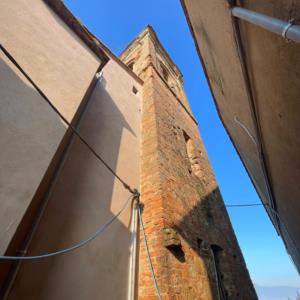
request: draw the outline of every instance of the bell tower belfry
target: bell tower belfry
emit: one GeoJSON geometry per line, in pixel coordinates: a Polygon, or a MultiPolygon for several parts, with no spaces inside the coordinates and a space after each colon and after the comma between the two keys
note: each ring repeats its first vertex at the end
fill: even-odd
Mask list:
{"type": "MultiPolygon", "coordinates": [[[[119,58],[144,81],[143,90],[141,154],[141,201],[144,205],[143,218],[155,274],[162,299],[199,299],[208,300],[213,299],[248,300],[257,299],[253,286],[215,179],[204,147],[198,132],[197,123],[193,116],[184,92],[181,73],[162,46],[152,28],[148,26],[128,45],[119,58]]],[[[141,233],[138,267],[138,287],[137,298],[143,300],[157,299],[147,260],[141,233]]]]}
{"type": "Polygon", "coordinates": [[[189,111],[190,111],[189,105],[183,88],[182,74],[176,65],[172,61],[168,54],[158,40],[155,33],[151,27],[152,26],[147,26],[143,32],[121,53],[121,60],[127,64],[139,77],[144,78],[144,70],[150,65],[154,68],[162,80],[172,92],[176,95],[189,111]]]}

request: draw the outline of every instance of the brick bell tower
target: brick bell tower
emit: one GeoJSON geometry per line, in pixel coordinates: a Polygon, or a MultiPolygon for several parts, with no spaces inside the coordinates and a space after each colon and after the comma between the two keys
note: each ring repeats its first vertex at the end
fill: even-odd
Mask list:
{"type": "MultiPolygon", "coordinates": [[[[198,132],[197,124],[190,110],[183,88],[182,75],[161,44],[152,28],[148,25],[141,34],[131,42],[121,55],[121,59],[144,81],[142,113],[141,176],[141,200],[144,205],[143,218],[155,274],[162,299],[205,300],[215,299],[244,300],[257,299],[256,295],[215,179],[204,147],[198,132]]],[[[138,269],[138,299],[143,300],[157,299],[147,260],[141,233],[138,269]]]]}

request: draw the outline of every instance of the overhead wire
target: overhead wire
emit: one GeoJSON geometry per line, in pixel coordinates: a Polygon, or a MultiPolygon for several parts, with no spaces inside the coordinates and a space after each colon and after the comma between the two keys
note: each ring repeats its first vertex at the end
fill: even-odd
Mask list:
{"type": "Polygon", "coordinates": [[[287,236],[290,241],[291,242],[294,249],[298,253],[300,253],[295,241],[290,234],[286,226],[281,217],[278,213],[271,205],[263,203],[250,203],[246,204],[225,204],[225,207],[231,208],[231,207],[235,208],[236,206],[237,208],[244,207],[248,207],[263,206],[266,210],[269,209],[270,209],[271,213],[275,214],[278,219],[280,224],[282,225],[284,229],[287,234],[287,236]]]}
{"type": "Polygon", "coordinates": [[[225,204],[225,207],[246,207],[259,206],[263,206],[263,204],[261,203],[251,203],[247,204],[225,204]]]}
{"type": "Polygon", "coordinates": [[[51,252],[45,254],[30,256],[0,256],[0,260],[36,260],[43,259],[63,254],[73,251],[82,247],[86,245],[102,234],[122,213],[127,207],[130,202],[130,200],[133,200],[138,195],[130,195],[122,207],[114,216],[98,229],[97,228],[96,232],[89,237],[82,241],[74,245],[57,251],[51,252]]]}
{"type": "Polygon", "coordinates": [[[64,116],[49,99],[44,93],[24,70],[14,58],[1,43],[0,48],[5,55],[16,67],[25,77],[33,86],[40,95],[56,113],[69,127],[72,131],[81,141],[93,154],[123,185],[131,194],[121,209],[121,210],[102,226],[90,237],[72,246],[56,251],[44,254],[32,256],[12,256],[4,255],[0,256],[0,260],[31,260],[42,259],[55,256],[73,251],[84,246],[93,240],[104,232],[118,217],[126,208],[130,201],[130,199],[135,199],[139,194],[137,190],[132,188],[124,181],[88,143],[77,130],[64,116]]]}
{"type": "MultiPolygon", "coordinates": [[[[131,199],[139,199],[139,192],[135,189],[131,188],[130,185],[125,182],[106,162],[90,145],[82,136],[78,131],[64,116],[37,85],[19,64],[7,50],[4,46],[0,44],[0,48],[5,55],[17,68],[33,86],[40,95],[48,104],[54,111],[81,141],[93,154],[123,185],[125,189],[129,190],[132,195],[128,199],[118,213],[115,215],[95,232],[95,233],[88,238],[74,245],[60,250],[39,255],[29,256],[0,256],[0,260],[36,260],[43,259],[63,254],[68,253],[75,250],[80,248],[86,245],[92,241],[100,235],[110,226],[127,207],[131,199]]],[[[138,210],[139,218],[143,233],[144,241],[146,249],[147,255],[148,260],[158,299],[161,300],[161,298],[156,278],[154,271],[150,254],[148,246],[147,239],[142,219],[141,211],[139,206],[138,210]]]]}

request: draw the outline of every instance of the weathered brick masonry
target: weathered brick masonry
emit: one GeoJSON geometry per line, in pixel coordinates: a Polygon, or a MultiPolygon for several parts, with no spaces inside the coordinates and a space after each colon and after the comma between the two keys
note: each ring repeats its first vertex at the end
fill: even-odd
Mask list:
{"type": "MultiPolygon", "coordinates": [[[[134,72],[144,80],[142,120],[142,130],[141,197],[144,206],[143,217],[151,255],[162,299],[257,299],[257,298],[232,228],[202,142],[183,90],[180,72],[170,59],[159,42],[151,27],[147,27],[126,49],[122,54],[121,59],[132,68],[134,72]]],[[[157,299],[149,269],[143,244],[141,239],[139,257],[138,298],[142,300],[157,299]]]]}

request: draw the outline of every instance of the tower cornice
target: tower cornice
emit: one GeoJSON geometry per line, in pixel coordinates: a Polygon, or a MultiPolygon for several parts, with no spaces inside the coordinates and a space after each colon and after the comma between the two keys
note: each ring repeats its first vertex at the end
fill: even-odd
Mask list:
{"type": "Polygon", "coordinates": [[[123,58],[125,53],[128,55],[132,51],[136,48],[136,44],[141,43],[144,38],[148,36],[151,40],[152,41],[154,46],[155,46],[156,52],[160,54],[168,64],[173,73],[176,77],[182,84],[182,74],[180,70],[176,64],[173,61],[169,55],[164,47],[159,40],[152,26],[151,25],[147,25],[139,35],[129,43],[127,47],[121,52],[120,57],[123,58]]]}

